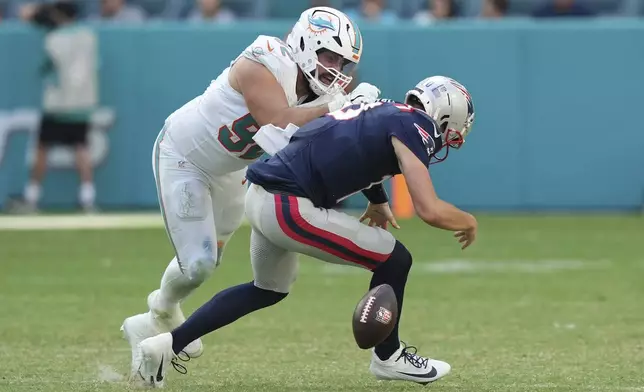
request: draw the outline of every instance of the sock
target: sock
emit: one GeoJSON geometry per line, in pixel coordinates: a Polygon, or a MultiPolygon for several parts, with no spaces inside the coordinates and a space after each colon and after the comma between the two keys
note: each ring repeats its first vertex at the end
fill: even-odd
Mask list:
{"type": "Polygon", "coordinates": [[[37,206],[40,196],[41,190],[40,186],[37,182],[31,181],[26,185],[24,192],[24,198],[27,204],[31,206],[37,206]]]}
{"type": "Polygon", "coordinates": [[[93,183],[89,182],[85,182],[80,185],[79,192],[79,199],[81,204],[84,208],[93,207],[95,200],[95,189],[93,183]]]}
{"type": "Polygon", "coordinates": [[[198,309],[179,327],[172,331],[173,343],[173,351],[177,354],[191,342],[207,334],[223,327],[250,313],[275,304],[285,298],[287,294],[262,289],[255,286],[252,282],[228,288],[220,292],[198,309]]]}
{"type": "Polygon", "coordinates": [[[193,281],[186,275],[182,273],[176,257],[171,261],[166,269],[162,278],[159,293],[156,298],[155,310],[166,312],[171,310],[191,294],[202,282],[193,281]]]}
{"type": "Polygon", "coordinates": [[[223,252],[224,252],[227,241],[223,240],[218,240],[217,243],[217,248],[216,267],[218,267],[220,265],[222,256],[223,256],[223,252]]]}
{"type": "Polygon", "coordinates": [[[375,347],[375,354],[382,360],[387,360],[400,346],[400,342],[398,333],[399,325],[402,313],[404,292],[407,279],[412,263],[412,259],[411,255],[405,247],[401,243],[397,241],[394,249],[388,260],[374,270],[370,285],[370,289],[382,284],[389,284],[393,289],[396,295],[398,308],[398,317],[395,325],[390,335],[380,344],[375,347]]]}

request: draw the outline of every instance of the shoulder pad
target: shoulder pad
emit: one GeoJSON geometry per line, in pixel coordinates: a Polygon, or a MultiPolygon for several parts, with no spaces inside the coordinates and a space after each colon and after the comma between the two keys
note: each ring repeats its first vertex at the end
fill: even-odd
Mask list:
{"type": "Polygon", "coordinates": [[[264,65],[275,77],[286,93],[287,100],[290,106],[295,106],[297,103],[296,84],[298,72],[298,67],[293,58],[291,49],[281,40],[275,37],[260,35],[252,44],[245,49],[241,56],[264,65]]]}

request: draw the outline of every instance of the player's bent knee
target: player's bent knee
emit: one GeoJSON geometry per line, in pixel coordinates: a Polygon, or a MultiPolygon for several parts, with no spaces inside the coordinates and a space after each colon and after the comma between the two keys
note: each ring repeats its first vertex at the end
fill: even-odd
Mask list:
{"type": "Polygon", "coordinates": [[[207,280],[213,272],[217,265],[217,261],[215,256],[212,254],[207,256],[203,256],[192,260],[184,266],[184,270],[189,279],[196,284],[200,284],[207,280]]]}
{"type": "Polygon", "coordinates": [[[261,301],[263,306],[270,306],[276,304],[288,296],[288,292],[280,292],[270,289],[259,287],[256,281],[254,281],[254,286],[257,291],[258,295],[257,297],[262,299],[261,301]]]}
{"type": "Polygon", "coordinates": [[[256,277],[253,281],[254,286],[259,289],[266,291],[273,292],[281,294],[285,297],[290,291],[291,284],[282,283],[278,283],[274,281],[269,283],[268,281],[258,280],[256,277]]]}
{"type": "Polygon", "coordinates": [[[412,264],[412,255],[402,243],[397,240],[394,248],[388,259],[375,269],[374,268],[374,272],[380,269],[385,269],[389,271],[394,271],[400,273],[408,274],[411,268],[412,264]]]}

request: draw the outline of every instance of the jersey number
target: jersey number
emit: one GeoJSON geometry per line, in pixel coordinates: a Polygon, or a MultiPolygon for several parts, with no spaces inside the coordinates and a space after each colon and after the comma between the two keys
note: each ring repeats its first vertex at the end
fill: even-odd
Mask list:
{"type": "Polygon", "coordinates": [[[249,113],[234,121],[231,128],[225,125],[219,129],[218,140],[229,152],[233,153],[242,159],[253,160],[258,158],[263,154],[263,150],[256,144],[252,138],[259,129],[259,126],[253,117],[249,113]]]}
{"type": "MultiPolygon", "coordinates": [[[[294,58],[291,52],[291,49],[288,47],[286,43],[279,39],[275,39],[279,45],[280,46],[280,50],[282,55],[289,58],[291,61],[295,62],[294,58]]],[[[268,51],[271,52],[273,51],[273,47],[270,44],[270,40],[266,41],[268,51]]]]}
{"type": "MultiPolygon", "coordinates": [[[[360,106],[356,107],[358,105],[353,105],[337,110],[328,114],[330,116],[337,120],[349,120],[357,117],[363,112],[376,107],[380,106],[385,102],[375,102],[367,104],[363,102],[360,106]]],[[[394,106],[400,110],[407,112],[414,110],[413,108],[405,104],[394,103],[394,106]]]]}

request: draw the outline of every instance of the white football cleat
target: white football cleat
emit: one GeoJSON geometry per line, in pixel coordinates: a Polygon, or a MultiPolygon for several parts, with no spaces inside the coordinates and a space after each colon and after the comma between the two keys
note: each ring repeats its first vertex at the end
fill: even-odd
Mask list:
{"type": "MultiPolygon", "coordinates": [[[[137,347],[143,340],[165,332],[170,332],[182,324],[186,320],[178,304],[171,312],[165,312],[157,309],[154,305],[159,289],[149,295],[147,300],[150,311],[146,313],[136,315],[125,319],[121,327],[125,339],[129,342],[132,352],[132,376],[136,375],[138,366],[135,365],[135,359],[137,347]]],[[[201,339],[197,339],[186,346],[183,351],[189,358],[197,358],[203,354],[203,346],[201,339]]]]}
{"type": "Polygon", "coordinates": [[[137,358],[138,360],[138,366],[137,373],[143,381],[144,385],[155,388],[163,388],[164,386],[167,369],[170,366],[177,366],[174,358],[177,358],[172,349],[172,345],[173,339],[171,333],[165,333],[143,340],[138,346],[137,358]]]}
{"type": "Polygon", "coordinates": [[[451,366],[445,362],[423,357],[416,354],[416,348],[412,346],[406,346],[402,341],[399,348],[389,359],[382,361],[373,351],[370,367],[370,371],[380,380],[397,380],[410,381],[425,385],[441,378],[448,374],[451,370],[451,366]]]}
{"type": "Polygon", "coordinates": [[[131,362],[131,369],[129,381],[132,382],[140,380],[139,368],[140,366],[140,359],[138,345],[145,339],[158,335],[160,332],[156,329],[150,312],[146,313],[140,314],[125,319],[121,327],[124,339],[127,340],[131,347],[131,353],[132,357],[131,362]]]}
{"type": "MultiPolygon", "coordinates": [[[[156,328],[162,333],[165,332],[170,332],[178,327],[185,322],[186,319],[178,304],[172,309],[169,311],[162,310],[155,306],[156,302],[156,298],[160,290],[155,290],[149,295],[147,300],[149,309],[156,328]]],[[[203,354],[203,345],[201,339],[196,339],[185,347],[182,351],[186,353],[191,358],[197,358],[203,354]]]]}

